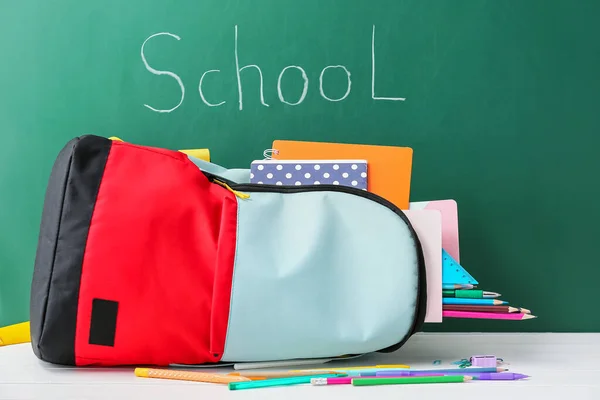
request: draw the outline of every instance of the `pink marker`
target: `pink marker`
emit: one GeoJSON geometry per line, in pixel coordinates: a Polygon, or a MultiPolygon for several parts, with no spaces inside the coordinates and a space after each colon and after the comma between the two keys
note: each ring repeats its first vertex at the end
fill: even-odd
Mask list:
{"type": "MultiPolygon", "coordinates": [[[[363,379],[368,378],[380,378],[382,377],[370,376],[348,376],[346,377],[324,378],[312,378],[310,383],[314,386],[332,385],[347,384],[352,384],[352,379],[359,378],[363,379]]],[[[424,374],[418,376],[443,376],[443,374],[424,374]]],[[[409,376],[398,376],[401,377],[411,377],[409,376]]]]}

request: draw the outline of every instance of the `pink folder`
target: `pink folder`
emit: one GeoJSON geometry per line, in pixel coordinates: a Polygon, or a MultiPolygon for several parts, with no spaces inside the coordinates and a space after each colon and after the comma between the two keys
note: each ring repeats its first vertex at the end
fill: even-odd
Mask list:
{"type": "Polygon", "coordinates": [[[416,202],[411,202],[409,206],[409,210],[437,210],[441,212],[442,222],[442,247],[458,262],[460,262],[459,253],[459,240],[458,219],[457,204],[455,200],[447,199],[449,200],[440,200],[416,202]]]}
{"type": "Polygon", "coordinates": [[[421,243],[423,251],[426,269],[427,289],[427,305],[425,323],[442,323],[442,220],[442,216],[439,210],[405,210],[404,212],[410,221],[421,243]]]}

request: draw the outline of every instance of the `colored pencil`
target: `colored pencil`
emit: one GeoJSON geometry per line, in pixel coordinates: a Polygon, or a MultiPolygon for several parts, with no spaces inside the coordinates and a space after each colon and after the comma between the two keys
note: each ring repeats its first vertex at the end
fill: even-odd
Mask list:
{"type": "Polygon", "coordinates": [[[219,374],[177,370],[144,368],[135,368],[134,374],[139,377],[190,381],[225,384],[232,383],[250,382],[252,381],[248,378],[237,376],[231,376],[219,374]]]}
{"type": "Polygon", "coordinates": [[[358,377],[353,377],[349,376],[351,377],[347,377],[325,378],[312,378],[310,382],[313,386],[333,385],[344,384],[351,384],[352,380],[352,379],[356,379],[358,377]]]}
{"type": "Polygon", "coordinates": [[[486,319],[511,320],[520,320],[537,318],[531,314],[515,313],[500,314],[498,313],[472,312],[452,311],[443,311],[443,317],[452,318],[486,319]]]}
{"type": "Polygon", "coordinates": [[[292,372],[318,371],[328,371],[332,370],[339,371],[365,370],[376,369],[409,369],[410,367],[409,365],[401,364],[388,364],[384,365],[359,366],[348,367],[332,368],[303,369],[301,370],[292,370],[292,372]]]}
{"type": "MultiPolygon", "coordinates": [[[[364,366],[334,368],[328,369],[339,373],[350,376],[375,376],[376,371],[387,370],[396,370],[400,369],[407,370],[410,368],[408,365],[398,364],[396,365],[386,365],[364,366]]],[[[320,371],[320,369],[314,369],[311,371],[320,371]]]]}
{"type": "Polygon", "coordinates": [[[286,386],[300,384],[306,384],[310,383],[312,379],[319,377],[334,377],[339,375],[326,374],[318,376],[305,376],[295,377],[279,378],[260,380],[255,380],[244,382],[232,382],[228,385],[230,390],[237,390],[257,388],[271,387],[278,386],[286,386]]]}
{"type": "MultiPolygon", "coordinates": [[[[266,369],[269,368],[280,368],[294,366],[308,365],[323,364],[334,361],[342,361],[349,360],[361,357],[363,355],[359,354],[360,355],[346,355],[330,358],[324,358],[298,359],[275,361],[253,362],[249,362],[233,363],[233,369],[236,370],[266,369]]],[[[327,367],[322,369],[327,370],[327,367]]]]}
{"type": "MultiPolygon", "coordinates": [[[[445,372],[438,374],[433,374],[434,376],[439,375],[460,375],[471,376],[476,377],[483,374],[504,374],[507,372],[473,372],[467,368],[460,371],[452,372],[445,372]]],[[[396,374],[380,372],[375,376],[380,377],[399,377],[422,376],[431,376],[432,374],[428,372],[415,372],[411,373],[401,372],[396,374]]],[[[347,377],[352,379],[357,377],[347,377]]]]}
{"type": "Polygon", "coordinates": [[[462,311],[479,312],[502,313],[515,313],[520,311],[520,309],[515,307],[505,306],[482,306],[460,305],[444,305],[443,308],[444,311],[462,311]]]}
{"type": "Polygon", "coordinates": [[[233,365],[234,370],[240,370],[276,368],[282,368],[294,366],[307,365],[323,364],[335,360],[332,358],[326,358],[322,359],[300,359],[277,361],[255,362],[247,362],[237,363],[233,365]]]}
{"type": "Polygon", "coordinates": [[[473,375],[473,378],[477,380],[516,380],[525,379],[530,376],[522,374],[516,373],[482,373],[473,375]]]}
{"type": "Polygon", "coordinates": [[[257,370],[253,371],[232,372],[227,375],[232,376],[240,376],[248,378],[252,380],[263,379],[282,378],[286,377],[309,376],[321,375],[326,374],[339,374],[339,371],[323,371],[321,370],[317,371],[313,370],[295,371],[266,371],[257,370]]]}
{"type": "MultiPolygon", "coordinates": [[[[376,376],[371,376],[367,377],[361,376],[349,376],[347,377],[325,378],[312,378],[310,383],[314,386],[334,385],[347,384],[351,384],[353,379],[364,379],[362,378],[371,379],[376,378],[376,376]]],[[[444,374],[424,374],[418,376],[444,376],[444,374]]],[[[414,375],[398,375],[398,377],[404,376],[405,377],[416,376],[414,375]]]]}
{"type": "Polygon", "coordinates": [[[495,299],[481,299],[459,298],[451,298],[447,297],[442,299],[444,305],[504,305],[508,304],[508,302],[495,299]]]}
{"type": "Polygon", "coordinates": [[[498,293],[479,290],[458,290],[443,290],[442,293],[444,297],[465,298],[475,299],[492,298],[496,298],[502,296],[498,293]]]}
{"type": "Polygon", "coordinates": [[[476,288],[475,287],[475,285],[469,284],[442,284],[442,289],[445,290],[462,289],[467,290],[476,288]]]}
{"type": "Polygon", "coordinates": [[[508,370],[506,368],[496,367],[473,367],[469,368],[460,368],[442,369],[420,370],[412,370],[408,371],[404,370],[396,370],[378,371],[375,375],[379,377],[392,376],[418,376],[424,374],[442,374],[461,373],[465,375],[469,375],[472,373],[495,373],[504,372],[508,370]]]}
{"type": "Polygon", "coordinates": [[[465,376],[458,375],[454,376],[446,376],[424,377],[411,377],[389,378],[360,378],[352,380],[352,386],[364,386],[404,384],[414,384],[437,383],[456,383],[469,381],[473,379],[471,376],[465,376]]]}
{"type": "MultiPolygon", "coordinates": [[[[515,380],[527,378],[529,376],[521,374],[504,372],[505,373],[501,373],[493,372],[495,373],[485,372],[472,372],[468,369],[464,369],[459,372],[447,372],[438,375],[457,375],[470,376],[474,379],[481,380],[515,380]]],[[[393,374],[395,375],[387,374],[378,374],[377,377],[393,377],[426,376],[433,376],[428,373],[412,373],[414,374],[405,373],[393,374]]],[[[356,379],[356,377],[349,377],[340,379],[347,379],[351,381],[352,379],[356,379]]],[[[337,377],[332,379],[338,379],[337,377]]]]}

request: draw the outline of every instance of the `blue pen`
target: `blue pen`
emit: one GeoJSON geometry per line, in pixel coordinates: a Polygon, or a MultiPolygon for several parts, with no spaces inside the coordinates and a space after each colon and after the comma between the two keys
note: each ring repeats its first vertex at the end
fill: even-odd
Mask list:
{"type": "Polygon", "coordinates": [[[482,299],[460,298],[454,298],[448,297],[443,299],[443,304],[446,305],[503,305],[508,304],[508,302],[494,299],[482,299]]]}

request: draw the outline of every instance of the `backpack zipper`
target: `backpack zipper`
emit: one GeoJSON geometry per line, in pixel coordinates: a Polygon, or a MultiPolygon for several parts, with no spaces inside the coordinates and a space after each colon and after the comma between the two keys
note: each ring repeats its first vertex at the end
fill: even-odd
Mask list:
{"type": "Polygon", "coordinates": [[[228,184],[222,181],[217,179],[213,179],[213,182],[218,184],[222,186],[231,192],[238,197],[242,199],[246,199],[250,198],[250,195],[245,193],[240,192],[231,188],[228,184]]]}

